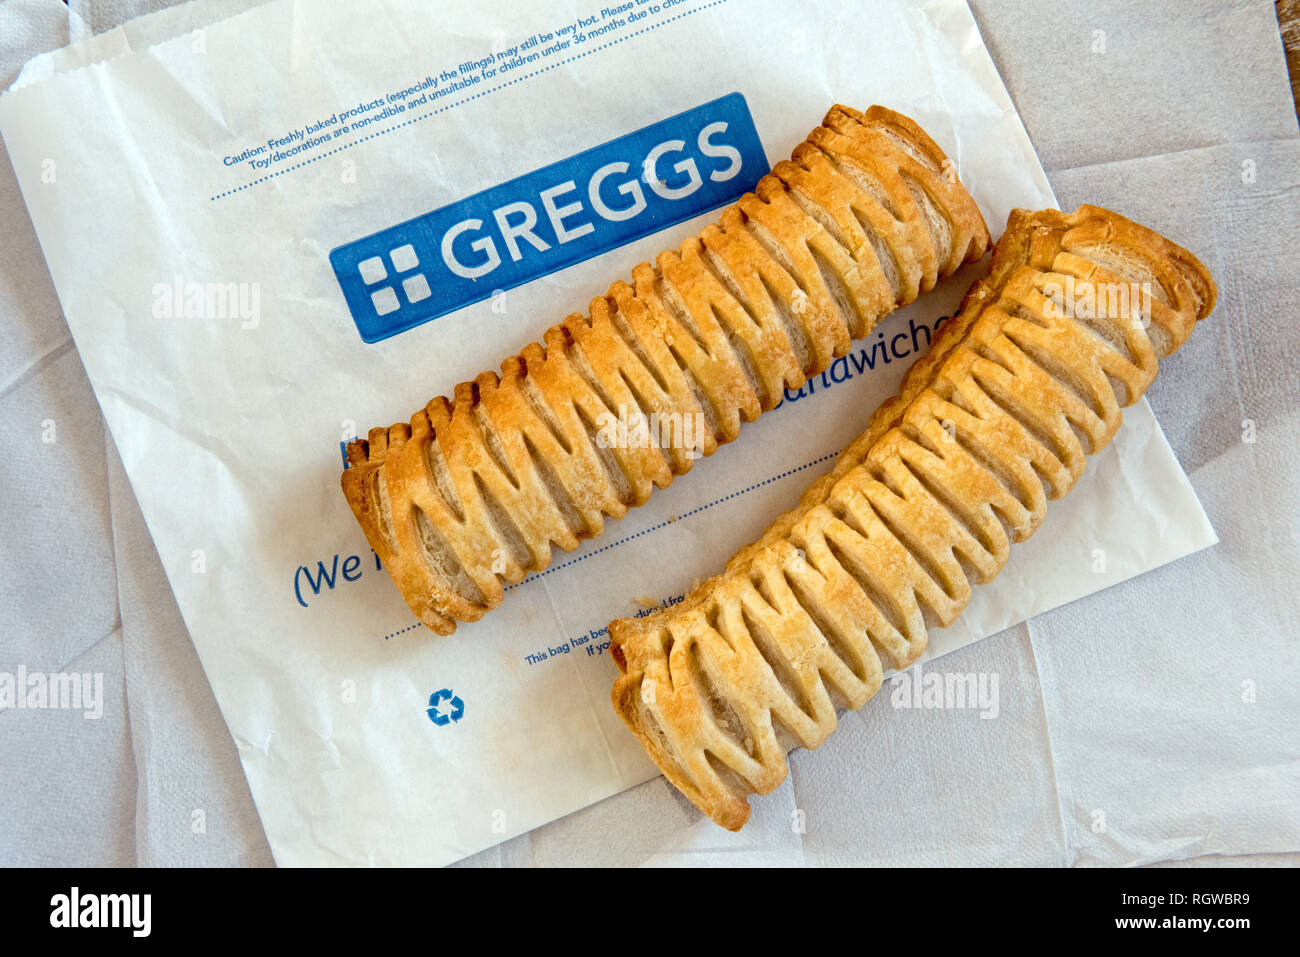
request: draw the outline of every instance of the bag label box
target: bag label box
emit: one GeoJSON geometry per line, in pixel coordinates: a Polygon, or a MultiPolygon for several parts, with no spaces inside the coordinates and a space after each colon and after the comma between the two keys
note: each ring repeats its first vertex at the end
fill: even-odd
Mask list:
{"type": "Polygon", "coordinates": [[[770,169],[744,96],[735,92],[330,251],[330,261],[360,336],[367,343],[376,343],[434,319],[727,204],[751,189],[770,169]]]}

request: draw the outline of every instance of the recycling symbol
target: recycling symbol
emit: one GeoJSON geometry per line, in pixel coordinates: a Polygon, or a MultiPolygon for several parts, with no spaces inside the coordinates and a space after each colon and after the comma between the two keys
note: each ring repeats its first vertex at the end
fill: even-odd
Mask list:
{"type": "Polygon", "coordinates": [[[430,695],[427,712],[430,719],[436,726],[446,726],[452,721],[459,722],[464,715],[465,707],[463,701],[449,689],[441,689],[430,695]],[[440,707],[445,702],[446,704],[440,707]]]}

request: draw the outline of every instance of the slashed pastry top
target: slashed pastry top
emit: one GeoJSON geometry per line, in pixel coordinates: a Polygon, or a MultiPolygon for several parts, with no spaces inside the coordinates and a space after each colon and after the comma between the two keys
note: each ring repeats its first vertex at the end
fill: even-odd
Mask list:
{"type": "Polygon", "coordinates": [[[613,705],[667,778],[716,823],[738,830],[749,817],[748,794],[773,791],[787,775],[786,754],[795,746],[817,748],[835,728],[837,709],[861,707],[881,687],[885,665],[900,669],[914,662],[927,645],[928,627],[948,627],[969,601],[972,583],[990,582],[1006,563],[1010,543],[1032,536],[1044,518],[1046,501],[1069,492],[1083,471],[1086,456],[1106,446],[1121,423],[1121,407],[1136,402],[1155,378],[1158,360],[1178,349],[1213,307],[1216,291],[1207,270],[1183,248],[1109,210],[1083,205],[1075,213],[1014,211],[995,252],[991,274],[970,289],[957,316],[943,324],[930,351],[908,371],[899,394],[883,403],[831,471],[808,489],[798,505],[732,558],[724,573],[701,584],[672,608],[610,624],[611,652],[623,673],[613,688],[613,705]]]}
{"type": "Polygon", "coordinates": [[[437,634],[451,634],[457,621],[473,621],[501,603],[505,587],[548,565],[554,545],[569,550],[601,532],[605,515],[620,517],[739,433],[739,425],[778,405],[786,388],[796,388],[825,369],[884,316],[987,250],[990,237],[978,209],[940,148],[912,120],[877,105],[863,113],[838,105],[791,155],[697,236],[645,263],[591,302],[589,316],[572,315],[493,371],[456,386],[451,399],[436,397],[410,419],[349,444],[342,489],[365,534],[416,616],[437,634]],[[691,442],[603,442],[598,430],[607,415],[621,420],[704,421],[691,442]]]}

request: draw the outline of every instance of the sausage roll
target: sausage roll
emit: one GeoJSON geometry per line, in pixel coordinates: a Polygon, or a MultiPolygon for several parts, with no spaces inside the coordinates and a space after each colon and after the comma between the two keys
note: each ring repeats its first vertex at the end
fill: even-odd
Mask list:
{"type": "Polygon", "coordinates": [[[1073,213],[1015,211],[994,253],[992,273],[969,290],[958,315],[941,326],[930,352],[908,371],[899,394],[883,403],[832,469],[754,543],[735,554],[722,574],[699,585],[682,602],[644,617],[617,620],[610,625],[611,651],[622,672],[613,689],[613,705],[669,781],[715,822],[734,831],[749,815],[748,795],[769,793],[786,778],[786,754],[795,746],[817,748],[836,726],[838,709],[860,707],[880,689],[884,667],[905,668],[926,649],[928,628],[949,626],[969,601],[972,583],[989,583],[1005,565],[1010,544],[1032,536],[1044,518],[1046,501],[1068,493],[1083,472],[1086,455],[1102,450],[1121,424],[1121,408],[1142,396],[1157,374],[1157,361],[1178,349],[1215,304],[1216,288],[1205,268],[1186,250],[1109,210],[1085,205],[1073,213]]]}
{"type": "Polygon", "coordinates": [[[838,105],[791,155],[697,236],[637,267],[590,304],[589,316],[571,315],[493,371],[456,386],[451,397],[436,397],[410,419],[350,443],[342,489],[361,527],[415,615],[437,634],[450,634],[458,621],[475,621],[502,602],[504,587],[548,565],[554,544],[568,551],[601,532],[605,516],[620,517],[739,433],[739,425],[778,405],[784,393],[823,371],[882,318],[967,262],[982,258],[991,241],[980,213],[940,148],[910,119],[878,106],[861,113],[838,105]],[[609,443],[597,433],[604,417],[704,422],[692,443],[609,443]]]}

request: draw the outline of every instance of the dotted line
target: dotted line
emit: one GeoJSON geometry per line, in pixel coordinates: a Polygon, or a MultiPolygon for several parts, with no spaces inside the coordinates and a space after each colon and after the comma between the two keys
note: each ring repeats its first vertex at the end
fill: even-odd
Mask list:
{"type": "MultiPolygon", "coordinates": [[[[620,546],[723,503],[823,463],[839,455],[838,449],[805,464],[791,469],[697,507],[673,519],[665,521],[622,539],[607,544],[587,554],[574,558],[535,574],[516,584],[505,585],[504,592],[528,584],[547,575],[616,547],[620,546]]],[[[385,640],[422,626],[421,621],[386,636],[385,640]]]]}
{"type": "Polygon", "coordinates": [[[418,628],[422,627],[422,622],[417,621],[417,622],[383,637],[385,641],[402,634],[418,628]]]}
{"type": "Polygon", "coordinates": [[[343,150],[413,124],[550,71],[666,25],[674,21],[727,2],[727,0],[712,0],[701,6],[678,14],[572,56],[454,102],[450,103],[389,127],[360,137],[354,140],[260,177],[240,186],[211,196],[210,201],[219,200],[311,164],[343,150]]]}
{"type": "Polygon", "coordinates": [[[589,553],[574,558],[535,574],[516,584],[507,585],[504,590],[508,591],[612,549],[673,524],[701,512],[820,464],[838,455],[836,451],[745,488],[736,491],[686,512],[679,516],[665,521],[622,539],[604,545],[589,553]]]}

